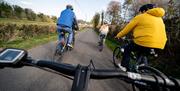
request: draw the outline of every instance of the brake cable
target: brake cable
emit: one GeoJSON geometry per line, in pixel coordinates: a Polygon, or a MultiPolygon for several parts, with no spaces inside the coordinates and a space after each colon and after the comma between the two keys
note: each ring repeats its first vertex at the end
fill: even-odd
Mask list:
{"type": "Polygon", "coordinates": [[[91,68],[93,67],[94,70],[95,68],[95,66],[91,58],[89,65],[87,66],[91,68]]]}
{"type": "Polygon", "coordinates": [[[156,75],[152,74],[153,75],[150,75],[154,77],[156,81],[156,85],[154,85],[155,89],[159,89],[160,91],[160,87],[158,83],[159,83],[158,79],[156,75]]]}

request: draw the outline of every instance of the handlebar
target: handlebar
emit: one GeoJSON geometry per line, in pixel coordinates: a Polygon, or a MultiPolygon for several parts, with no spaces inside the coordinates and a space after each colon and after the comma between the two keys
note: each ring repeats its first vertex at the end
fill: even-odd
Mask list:
{"type": "Polygon", "coordinates": [[[87,87],[86,85],[88,81],[88,79],[103,79],[116,78],[120,78],[123,80],[127,81],[131,83],[137,84],[144,83],[146,87],[148,85],[154,86],[156,85],[172,89],[179,89],[180,87],[180,81],[179,79],[169,78],[164,79],[158,76],[154,75],[141,74],[130,72],[125,72],[120,70],[108,69],[93,69],[89,67],[91,66],[85,66],[77,65],[79,66],[74,66],[70,64],[60,63],[56,63],[51,61],[39,60],[38,61],[31,59],[27,59],[27,61],[24,61],[24,65],[27,66],[36,66],[48,68],[64,74],[70,76],[74,76],[74,81],[76,81],[76,82],[72,82],[74,83],[72,84],[77,86],[77,81],[76,76],[77,77],[79,77],[79,79],[78,81],[81,81],[81,83],[79,83],[79,87],[75,88],[74,86],[72,87],[72,91],[86,91],[87,87]],[[82,88],[83,88],[84,86],[84,89],[79,89],[82,88]],[[77,90],[73,90],[74,88],[77,90]],[[83,84],[85,85],[82,85],[83,84]]]}

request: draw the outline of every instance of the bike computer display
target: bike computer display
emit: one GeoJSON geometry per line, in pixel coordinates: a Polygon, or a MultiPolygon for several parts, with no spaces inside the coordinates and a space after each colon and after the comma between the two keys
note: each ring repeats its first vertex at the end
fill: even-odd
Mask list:
{"type": "Polygon", "coordinates": [[[7,48],[9,49],[6,49],[0,53],[0,63],[3,64],[1,63],[6,64],[14,64],[21,60],[25,55],[26,57],[27,52],[23,50],[19,49],[7,48]]]}

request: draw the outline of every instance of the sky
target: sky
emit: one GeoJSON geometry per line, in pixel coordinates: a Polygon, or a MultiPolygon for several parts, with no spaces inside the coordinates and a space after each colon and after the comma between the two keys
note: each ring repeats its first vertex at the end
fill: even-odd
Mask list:
{"type": "MultiPolygon", "coordinates": [[[[76,14],[77,19],[81,19],[87,21],[91,21],[92,18],[96,12],[101,12],[102,10],[106,10],[106,9],[108,5],[111,0],[3,0],[6,1],[10,4],[17,5],[18,5],[24,8],[29,8],[36,12],[37,13],[41,12],[42,13],[46,14],[47,15],[53,15],[58,17],[60,16],[60,12],[65,9],[66,5],[69,4],[73,5],[75,14],[76,14]]],[[[113,0],[116,1],[120,1],[120,2],[124,0],[113,0]]]]}

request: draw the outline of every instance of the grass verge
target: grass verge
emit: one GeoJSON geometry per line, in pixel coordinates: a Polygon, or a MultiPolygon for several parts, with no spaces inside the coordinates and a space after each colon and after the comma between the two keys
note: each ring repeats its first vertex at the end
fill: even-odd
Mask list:
{"type": "Polygon", "coordinates": [[[16,48],[29,49],[35,46],[47,43],[47,42],[52,41],[57,39],[57,34],[53,33],[55,34],[43,35],[39,36],[30,38],[25,40],[24,40],[20,38],[18,38],[12,41],[4,42],[0,42],[0,47],[4,48],[11,47],[16,48]]]}
{"type": "Polygon", "coordinates": [[[109,49],[110,48],[113,52],[114,49],[120,45],[120,43],[118,43],[115,39],[109,38],[107,36],[105,43],[109,49]]]}

